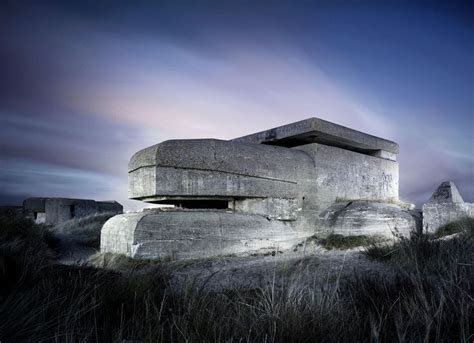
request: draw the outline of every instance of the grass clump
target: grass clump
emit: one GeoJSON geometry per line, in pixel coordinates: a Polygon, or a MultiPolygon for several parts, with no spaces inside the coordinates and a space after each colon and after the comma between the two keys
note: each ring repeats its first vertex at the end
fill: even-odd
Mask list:
{"type": "Polygon", "coordinates": [[[474,226],[474,218],[468,217],[466,217],[442,226],[437,229],[434,234],[434,237],[437,238],[454,234],[459,233],[465,232],[471,230],[473,230],[474,226]]]}
{"type": "Polygon", "coordinates": [[[386,245],[372,244],[365,249],[365,253],[369,258],[378,259],[389,261],[398,266],[412,271],[416,269],[419,273],[440,275],[442,272],[447,274],[458,271],[462,265],[469,267],[470,272],[469,276],[472,278],[474,270],[472,263],[474,256],[474,230],[461,231],[460,235],[448,240],[435,239],[432,235],[422,234],[412,234],[410,238],[405,237],[401,237],[399,241],[392,245],[386,245]]]}
{"type": "Polygon", "coordinates": [[[325,238],[320,240],[320,244],[325,248],[329,250],[335,248],[333,249],[338,249],[342,250],[349,249],[361,246],[366,246],[371,242],[371,238],[365,235],[358,235],[346,236],[339,234],[331,234],[325,238]]]}
{"type": "Polygon", "coordinates": [[[146,269],[150,267],[156,266],[162,264],[160,263],[171,261],[167,259],[166,260],[150,259],[134,259],[125,255],[107,252],[108,253],[97,253],[93,255],[89,258],[89,262],[95,267],[109,269],[124,272],[133,272],[133,271],[146,269]]]}
{"type": "Polygon", "coordinates": [[[68,240],[81,245],[91,247],[98,249],[100,246],[100,236],[102,227],[108,219],[109,219],[117,214],[114,212],[107,212],[103,213],[98,213],[83,217],[74,218],[54,226],[50,230],[52,234],[59,238],[68,240]]]}
{"type": "Polygon", "coordinates": [[[373,242],[366,246],[364,250],[364,254],[371,259],[378,260],[388,260],[392,258],[392,254],[396,253],[398,248],[393,245],[389,244],[381,244],[373,242]]]}
{"type": "Polygon", "coordinates": [[[430,272],[436,272],[448,268],[457,268],[457,264],[453,264],[454,258],[470,261],[471,265],[474,258],[474,221],[468,221],[456,222],[451,225],[448,224],[449,232],[455,231],[460,235],[449,240],[440,240],[438,235],[412,233],[411,237],[406,237],[400,236],[398,241],[391,245],[371,242],[364,252],[370,259],[390,260],[398,265],[426,269],[430,272]]]}
{"type": "MultiPolygon", "coordinates": [[[[58,242],[43,226],[34,224],[31,219],[18,216],[16,217],[0,217],[0,279],[7,274],[12,276],[12,279],[5,278],[3,285],[7,288],[10,281],[20,278],[22,273],[27,271],[33,275],[39,272],[43,266],[52,262],[56,256],[56,250],[58,242]]],[[[0,286],[0,296],[2,289],[0,286]]]]}

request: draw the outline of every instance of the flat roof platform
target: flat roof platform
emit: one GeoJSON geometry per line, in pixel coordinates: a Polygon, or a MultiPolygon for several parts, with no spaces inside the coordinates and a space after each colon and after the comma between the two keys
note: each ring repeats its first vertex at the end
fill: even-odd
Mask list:
{"type": "Polygon", "coordinates": [[[394,154],[399,153],[399,147],[397,143],[339,125],[314,117],[308,119],[278,127],[252,134],[232,139],[233,142],[275,145],[289,147],[294,147],[312,143],[318,143],[363,153],[368,154],[381,150],[394,154]]]}

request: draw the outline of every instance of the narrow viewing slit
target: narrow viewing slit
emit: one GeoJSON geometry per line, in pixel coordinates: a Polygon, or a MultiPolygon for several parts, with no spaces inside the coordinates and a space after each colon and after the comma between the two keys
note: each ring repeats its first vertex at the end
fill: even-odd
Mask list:
{"type": "Polygon", "coordinates": [[[173,205],[180,208],[189,209],[229,209],[229,200],[166,200],[162,201],[156,202],[160,204],[173,205]]]}

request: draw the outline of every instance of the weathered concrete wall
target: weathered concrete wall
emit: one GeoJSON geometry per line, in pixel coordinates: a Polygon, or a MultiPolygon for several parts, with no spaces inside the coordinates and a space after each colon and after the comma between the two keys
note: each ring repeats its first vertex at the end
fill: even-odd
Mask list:
{"type": "Polygon", "coordinates": [[[306,186],[308,190],[305,196],[306,204],[320,210],[324,209],[336,201],[353,200],[371,200],[379,202],[398,202],[399,170],[397,162],[339,148],[313,143],[291,149],[306,152],[312,159],[314,164],[313,169],[314,176],[306,186]]]}
{"type": "Polygon", "coordinates": [[[434,232],[442,226],[466,217],[474,217],[474,204],[470,203],[465,203],[456,186],[452,181],[446,181],[441,184],[433,194],[431,198],[423,205],[423,227],[426,232],[434,232]]]}
{"type": "Polygon", "coordinates": [[[254,214],[258,214],[274,220],[290,221],[294,221],[298,219],[298,215],[301,210],[297,199],[269,198],[258,198],[256,199],[243,199],[235,200],[233,209],[238,212],[254,214]]]}
{"type": "Polygon", "coordinates": [[[103,212],[113,212],[118,214],[123,212],[123,208],[122,205],[114,201],[102,202],[97,202],[93,200],[83,199],[55,198],[29,198],[24,201],[23,205],[24,213],[33,219],[35,219],[35,213],[44,213],[44,217],[42,216],[41,221],[47,225],[54,225],[71,219],[77,217],[82,217],[103,212]]]}
{"type": "Polygon", "coordinates": [[[135,258],[157,258],[172,257],[178,259],[242,253],[264,249],[287,249],[302,241],[306,237],[311,236],[311,231],[297,230],[284,221],[271,220],[261,215],[237,213],[221,210],[170,210],[166,211],[154,210],[141,213],[129,213],[116,216],[107,221],[102,230],[101,241],[101,251],[108,252],[122,253],[135,258]]]}
{"type": "Polygon", "coordinates": [[[97,207],[97,212],[101,213],[104,212],[108,212],[123,213],[123,206],[119,203],[116,201],[96,201],[97,207]]]}
{"type": "Polygon", "coordinates": [[[134,155],[129,164],[129,194],[131,198],[147,201],[153,201],[156,197],[171,196],[191,197],[202,196],[243,197],[270,197],[293,198],[297,193],[296,184],[303,179],[307,179],[311,177],[313,162],[304,152],[296,151],[280,147],[249,144],[237,144],[226,141],[210,139],[203,140],[176,140],[164,142],[143,150],[134,155]]]}
{"type": "Polygon", "coordinates": [[[474,203],[465,203],[465,209],[469,217],[474,217],[474,203]]]}
{"type": "Polygon", "coordinates": [[[40,198],[34,197],[36,198],[28,198],[23,201],[23,212],[24,216],[38,223],[44,223],[46,218],[45,213],[46,202],[47,198],[40,198]]]}
{"type": "Polygon", "coordinates": [[[39,211],[45,211],[45,205],[47,198],[38,198],[34,197],[36,198],[28,198],[23,201],[23,206],[24,210],[28,212],[39,211]]]}
{"type": "Polygon", "coordinates": [[[399,235],[407,236],[412,232],[419,230],[415,215],[409,211],[405,210],[394,204],[380,203],[365,201],[352,201],[338,203],[331,206],[320,214],[322,222],[326,224],[330,233],[346,235],[372,235],[383,236],[389,238],[394,238],[399,235]]]}
{"type": "Polygon", "coordinates": [[[133,156],[129,168],[129,194],[133,198],[149,201],[158,200],[166,196],[194,197],[218,196],[232,198],[281,198],[305,200],[305,204],[316,209],[325,208],[337,199],[359,199],[383,201],[398,201],[398,162],[315,143],[291,149],[274,146],[242,144],[216,140],[187,140],[185,141],[168,141],[141,151],[133,156]]]}

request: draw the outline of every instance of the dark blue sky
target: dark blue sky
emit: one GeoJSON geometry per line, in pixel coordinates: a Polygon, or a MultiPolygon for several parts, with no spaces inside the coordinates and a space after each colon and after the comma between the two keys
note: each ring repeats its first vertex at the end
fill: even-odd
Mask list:
{"type": "Polygon", "coordinates": [[[170,138],[212,137],[226,139],[314,116],[393,140],[400,144],[400,192],[402,199],[420,204],[427,199],[441,181],[454,180],[466,200],[474,200],[474,2],[342,1],[314,2],[229,2],[209,1],[156,3],[140,2],[3,2],[0,6],[0,204],[18,203],[26,196],[63,196],[118,200],[130,208],[140,207],[140,203],[127,200],[127,162],[134,151],[170,138]]]}

